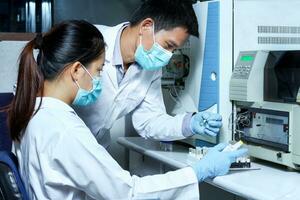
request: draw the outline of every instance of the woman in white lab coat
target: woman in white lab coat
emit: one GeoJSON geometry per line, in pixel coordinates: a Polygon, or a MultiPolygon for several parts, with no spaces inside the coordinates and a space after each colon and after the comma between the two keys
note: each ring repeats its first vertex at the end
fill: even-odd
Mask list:
{"type": "Polygon", "coordinates": [[[227,173],[230,164],[236,156],[243,152],[236,152],[232,154],[220,152],[223,147],[214,148],[202,161],[195,163],[192,167],[188,167],[161,175],[143,177],[131,176],[128,171],[123,170],[118,164],[96,140],[94,136],[70,106],[71,104],[84,106],[93,103],[101,93],[102,87],[100,77],[105,55],[105,46],[102,34],[92,25],[84,21],[68,21],[57,25],[49,32],[44,35],[37,35],[35,39],[27,43],[20,56],[17,91],[13,101],[8,110],[11,136],[14,141],[15,148],[20,165],[20,173],[31,199],[57,199],[61,200],[86,199],[198,199],[198,182],[210,177],[227,173]],[[35,48],[38,52],[37,59],[32,55],[35,48]]]}

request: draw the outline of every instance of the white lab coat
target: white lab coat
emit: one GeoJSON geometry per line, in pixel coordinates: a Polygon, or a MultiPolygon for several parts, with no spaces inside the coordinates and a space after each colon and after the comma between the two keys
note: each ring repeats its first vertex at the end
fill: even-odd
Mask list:
{"type": "MultiPolygon", "coordinates": [[[[124,199],[199,199],[198,185],[196,176],[192,168],[188,167],[161,175],[148,176],[144,177],[131,176],[128,171],[123,170],[113,158],[108,153],[105,148],[98,144],[95,138],[86,126],[83,121],[79,118],[71,107],[60,100],[48,97],[43,99],[42,107],[30,121],[19,144],[15,143],[15,147],[20,166],[20,172],[26,188],[32,200],[40,199],[44,200],[48,199],[53,200],[114,199],[112,200],[124,199]]],[[[41,100],[37,98],[36,108],[41,100]]]]}
{"type": "Polygon", "coordinates": [[[150,138],[160,140],[176,140],[185,138],[182,132],[182,126],[183,120],[186,114],[181,114],[174,117],[167,115],[162,97],[161,82],[162,71],[149,71],[143,70],[136,64],[131,65],[126,73],[119,87],[117,80],[117,76],[116,67],[112,65],[113,58],[116,39],[119,31],[125,23],[113,27],[109,27],[99,25],[95,26],[100,30],[104,37],[107,46],[106,51],[106,61],[102,75],[103,91],[100,97],[95,104],[83,107],[74,107],[79,116],[80,116],[96,137],[99,143],[106,147],[107,147],[110,141],[109,129],[111,128],[116,120],[132,112],[132,118],[133,126],[140,135],[146,138],[150,138]]]}

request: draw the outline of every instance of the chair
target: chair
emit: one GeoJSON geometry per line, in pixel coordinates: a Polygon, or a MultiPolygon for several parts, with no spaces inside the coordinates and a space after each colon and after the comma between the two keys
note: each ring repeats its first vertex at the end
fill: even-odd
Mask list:
{"type": "MultiPolygon", "coordinates": [[[[3,150],[10,151],[12,147],[12,142],[9,134],[9,130],[7,126],[7,114],[4,112],[0,112],[0,151],[5,151],[3,150]]],[[[13,98],[13,93],[0,93],[0,108],[2,108],[10,104],[13,98]]]]}
{"type": "Polygon", "coordinates": [[[18,171],[18,162],[17,158],[12,152],[6,151],[0,151],[0,200],[29,200],[28,196],[18,171]]]}

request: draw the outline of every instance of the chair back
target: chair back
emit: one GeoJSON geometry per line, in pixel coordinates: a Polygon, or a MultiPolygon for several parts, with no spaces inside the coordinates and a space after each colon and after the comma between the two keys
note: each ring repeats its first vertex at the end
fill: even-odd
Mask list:
{"type": "Polygon", "coordinates": [[[7,200],[29,200],[26,190],[21,179],[21,177],[18,170],[18,162],[17,158],[12,152],[8,151],[0,151],[0,199],[7,200]]]}

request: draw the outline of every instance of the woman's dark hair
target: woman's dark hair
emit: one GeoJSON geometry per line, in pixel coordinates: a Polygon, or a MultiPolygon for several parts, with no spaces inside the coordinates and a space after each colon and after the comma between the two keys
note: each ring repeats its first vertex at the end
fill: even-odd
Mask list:
{"type": "Polygon", "coordinates": [[[8,124],[10,129],[11,139],[19,141],[23,134],[22,130],[26,128],[32,116],[37,112],[39,108],[35,111],[36,96],[43,96],[43,90],[44,80],[54,80],[70,64],[78,61],[88,67],[89,64],[100,56],[105,50],[105,45],[103,37],[99,30],[94,26],[86,21],[72,20],[70,21],[65,21],[56,25],[48,32],[43,35],[37,34],[36,38],[27,43],[20,55],[19,60],[19,68],[16,93],[14,98],[8,109],[8,124]],[[36,61],[33,52],[34,48],[39,50],[36,61]]]}

